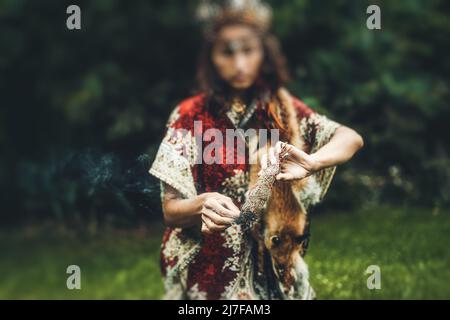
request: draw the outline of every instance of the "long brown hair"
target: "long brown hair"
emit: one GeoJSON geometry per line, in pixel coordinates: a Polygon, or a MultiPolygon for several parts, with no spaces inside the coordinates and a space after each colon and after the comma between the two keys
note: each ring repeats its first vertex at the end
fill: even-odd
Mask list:
{"type": "MultiPolygon", "coordinates": [[[[259,74],[258,78],[250,89],[250,94],[254,97],[260,97],[269,90],[271,98],[268,104],[267,109],[268,114],[278,128],[285,129],[282,121],[277,114],[276,109],[276,94],[280,88],[286,85],[290,78],[288,71],[286,60],[282,52],[277,38],[272,34],[256,30],[260,37],[264,53],[264,59],[259,74]]],[[[218,74],[211,58],[212,49],[215,41],[215,37],[205,36],[199,58],[197,70],[197,80],[201,91],[205,94],[207,106],[210,112],[217,115],[227,103],[229,96],[230,87],[218,74]]],[[[214,35],[224,26],[234,22],[227,22],[227,24],[223,24],[216,26],[214,35]]]]}

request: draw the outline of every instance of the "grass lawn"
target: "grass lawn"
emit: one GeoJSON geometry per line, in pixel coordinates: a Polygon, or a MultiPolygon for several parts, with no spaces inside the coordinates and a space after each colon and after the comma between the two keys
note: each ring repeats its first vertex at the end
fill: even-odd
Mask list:
{"type": "MultiPolygon", "coordinates": [[[[379,207],[361,212],[324,214],[313,217],[311,243],[306,259],[309,265],[312,283],[320,299],[450,299],[450,211],[433,212],[429,210],[379,207]],[[381,290],[369,290],[366,285],[367,277],[365,270],[370,265],[379,265],[381,272],[381,290]]],[[[49,227],[28,228],[0,232],[0,299],[159,299],[164,291],[159,270],[159,248],[162,227],[156,226],[150,229],[127,232],[115,230],[106,230],[94,236],[79,236],[58,232],[49,227]],[[66,285],[66,267],[73,264],[80,265],[82,290],[67,290],[66,285]]]]}
{"type": "Polygon", "coordinates": [[[306,259],[309,265],[311,280],[319,299],[450,299],[450,211],[434,213],[430,210],[418,209],[396,209],[379,207],[379,208],[351,214],[330,214],[319,216],[312,220],[312,240],[306,259]],[[381,273],[381,290],[368,290],[366,269],[369,265],[379,265],[381,273]]]}

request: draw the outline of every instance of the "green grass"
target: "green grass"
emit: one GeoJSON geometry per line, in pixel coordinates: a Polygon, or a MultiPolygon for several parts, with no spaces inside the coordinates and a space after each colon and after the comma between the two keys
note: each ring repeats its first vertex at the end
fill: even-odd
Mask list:
{"type": "MultiPolygon", "coordinates": [[[[313,217],[311,243],[306,259],[309,265],[312,283],[320,299],[450,299],[450,212],[442,211],[437,214],[425,209],[396,209],[379,207],[361,212],[324,214],[313,217]],[[368,290],[366,284],[368,275],[364,272],[369,265],[378,265],[381,270],[381,290],[368,290]]],[[[157,226],[151,229],[128,232],[107,229],[92,236],[78,236],[65,232],[61,233],[47,226],[0,232],[0,299],[159,299],[164,292],[159,269],[159,248],[162,229],[157,226]],[[66,285],[66,267],[72,264],[81,266],[82,290],[67,290],[66,285]]]]}
{"type": "Polygon", "coordinates": [[[159,266],[159,251],[161,236],[161,232],[121,232],[109,230],[102,235],[77,237],[67,235],[62,237],[46,230],[19,237],[9,234],[0,236],[0,275],[0,299],[159,299],[163,293],[163,286],[159,266]],[[68,290],[66,286],[67,275],[66,270],[68,265],[78,265],[81,269],[81,290],[68,290]]]}
{"type": "Polygon", "coordinates": [[[450,299],[450,215],[448,211],[433,214],[431,210],[419,209],[396,209],[381,207],[358,213],[325,215],[312,218],[312,241],[306,259],[310,270],[311,280],[319,299],[450,299]],[[379,265],[381,273],[381,290],[370,290],[366,287],[369,275],[364,272],[369,265],[379,265]]]}

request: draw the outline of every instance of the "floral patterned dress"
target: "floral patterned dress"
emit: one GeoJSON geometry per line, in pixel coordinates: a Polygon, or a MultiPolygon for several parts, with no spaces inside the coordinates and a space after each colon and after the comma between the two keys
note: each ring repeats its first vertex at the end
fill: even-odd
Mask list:
{"type": "MultiPolygon", "coordinates": [[[[198,227],[186,228],[166,228],[163,236],[161,250],[161,266],[166,292],[164,299],[314,299],[314,292],[309,284],[307,266],[301,258],[302,265],[295,267],[299,274],[297,288],[289,296],[277,290],[276,280],[269,272],[262,274],[257,272],[254,240],[242,232],[239,225],[234,224],[224,231],[208,235],[201,234],[198,227]]],[[[219,129],[226,136],[225,129],[235,129],[239,122],[239,117],[229,111],[227,116],[218,116],[211,113],[206,106],[204,95],[200,94],[184,100],[173,111],[167,123],[165,135],[149,172],[161,181],[177,190],[182,197],[191,198],[206,192],[218,192],[231,198],[239,208],[243,204],[248,187],[249,173],[249,164],[245,161],[236,161],[232,164],[202,164],[195,160],[199,150],[203,150],[209,143],[205,136],[200,140],[196,138],[211,128],[219,129]],[[179,129],[184,129],[185,134],[181,136],[174,134],[179,129]],[[197,121],[201,121],[201,126],[193,125],[197,121]],[[197,148],[199,143],[203,144],[201,149],[197,148]]],[[[316,112],[296,98],[292,97],[293,105],[296,111],[301,134],[307,144],[308,152],[314,152],[330,140],[339,124],[316,112]]],[[[327,189],[335,171],[334,166],[313,175],[301,197],[305,208],[320,201],[327,189]]],[[[266,128],[269,121],[263,100],[256,104],[246,128],[266,128]]],[[[219,156],[225,156],[226,149],[224,145],[219,156]]],[[[161,195],[164,195],[164,186],[161,182],[161,195]]],[[[239,155],[232,150],[235,161],[239,155]]]]}

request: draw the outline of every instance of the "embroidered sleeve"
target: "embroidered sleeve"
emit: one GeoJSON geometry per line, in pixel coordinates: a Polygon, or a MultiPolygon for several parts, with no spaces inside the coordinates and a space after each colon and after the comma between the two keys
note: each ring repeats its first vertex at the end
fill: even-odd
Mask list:
{"type": "MultiPolygon", "coordinates": [[[[300,125],[300,129],[305,140],[310,147],[310,153],[314,153],[330,141],[340,124],[324,116],[314,112],[308,116],[301,119],[300,125]]],[[[312,205],[319,203],[324,197],[329,187],[335,173],[336,167],[331,167],[319,171],[309,177],[307,186],[306,187],[300,196],[306,208],[312,205]]]]}
{"type": "MultiPolygon", "coordinates": [[[[174,124],[176,123],[179,117],[179,107],[176,107],[170,116],[166,126],[166,133],[158,150],[154,161],[148,173],[153,175],[163,182],[169,185],[175,189],[185,198],[190,198],[197,195],[192,170],[196,155],[196,151],[195,140],[190,130],[182,130],[175,128],[174,124]]],[[[161,188],[161,197],[165,189],[161,188]]]]}

